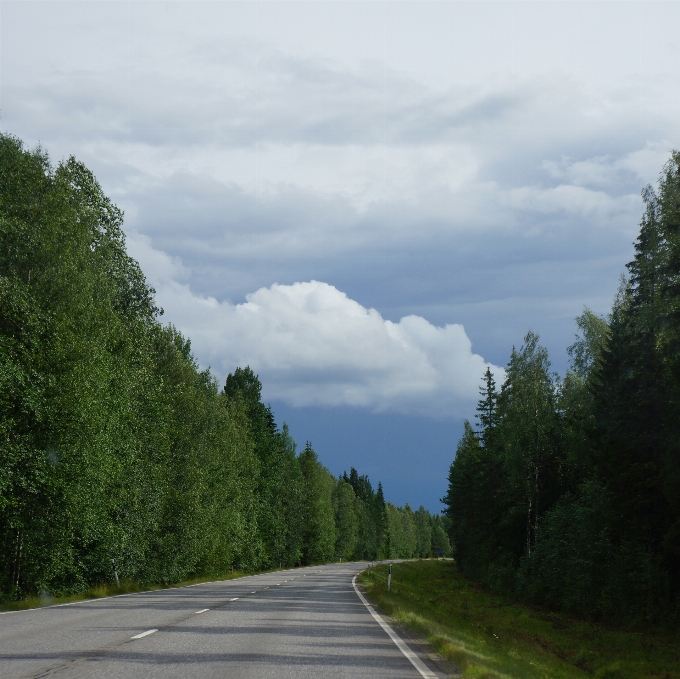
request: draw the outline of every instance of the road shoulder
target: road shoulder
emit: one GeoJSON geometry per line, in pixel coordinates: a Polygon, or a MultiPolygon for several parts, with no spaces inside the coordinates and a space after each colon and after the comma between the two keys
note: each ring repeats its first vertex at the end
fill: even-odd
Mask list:
{"type": "Polygon", "coordinates": [[[461,676],[460,669],[453,663],[444,658],[423,635],[411,629],[393,617],[386,614],[368,597],[365,587],[357,581],[355,586],[398,635],[432,672],[440,679],[456,678],[461,676]]]}

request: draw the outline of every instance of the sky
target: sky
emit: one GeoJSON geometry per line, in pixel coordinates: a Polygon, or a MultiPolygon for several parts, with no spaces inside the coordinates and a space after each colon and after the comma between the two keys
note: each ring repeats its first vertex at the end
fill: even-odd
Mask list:
{"type": "Polygon", "coordinates": [[[301,447],[308,439],[335,475],[353,466],[384,486],[388,501],[438,511],[464,418],[473,419],[481,377],[488,366],[501,383],[509,356],[530,328],[539,334],[559,374],[568,368],[566,349],[574,340],[574,319],[585,307],[606,315],[632,250],[642,210],[641,188],[655,182],[672,149],[680,148],[680,2],[293,1],[193,2],[0,2],[0,127],[33,147],[40,143],[55,163],[74,155],[95,173],[104,190],[125,213],[128,250],[140,263],[169,321],[190,337],[197,360],[221,381],[237,366],[249,365],[261,376],[264,398],[301,447]]]}

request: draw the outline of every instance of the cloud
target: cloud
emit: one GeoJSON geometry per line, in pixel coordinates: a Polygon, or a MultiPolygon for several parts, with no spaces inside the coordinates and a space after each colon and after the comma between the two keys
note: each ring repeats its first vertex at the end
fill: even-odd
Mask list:
{"type": "Polygon", "coordinates": [[[451,323],[439,328],[420,316],[408,315],[395,322],[384,319],[377,310],[366,308],[333,286],[316,280],[288,285],[275,284],[247,295],[244,303],[237,304],[194,294],[188,285],[176,279],[184,273],[181,266],[169,256],[154,249],[147,237],[134,234],[129,239],[129,251],[139,259],[158,292],[158,301],[170,319],[192,340],[192,347],[202,365],[211,364],[221,380],[236,367],[250,365],[263,379],[266,398],[280,400],[294,406],[355,406],[383,412],[388,411],[442,418],[461,418],[472,414],[482,376],[488,366],[500,381],[504,372],[472,352],[472,345],[462,325],[451,323]]]}
{"type": "MultiPolygon", "coordinates": [[[[551,350],[561,355],[584,300],[599,299],[597,310],[605,312],[631,248],[642,207],[639,189],[656,177],[671,148],[680,144],[676,22],[680,5],[654,4],[642,16],[633,6],[552,4],[548,10],[539,5],[452,3],[375,5],[336,3],[261,5],[257,3],[54,3],[36,15],[29,2],[3,6],[2,126],[33,144],[40,140],[56,159],[73,153],[94,171],[106,191],[126,212],[126,228],[151,236],[155,249],[175,257],[172,285],[184,284],[197,299],[238,300],[275,282],[325,281],[393,322],[417,314],[442,329],[452,318],[462,323],[485,358],[501,364],[529,326],[552,340],[551,350]]],[[[152,279],[159,255],[144,264],[152,279]]]]}
{"type": "Polygon", "coordinates": [[[643,148],[617,156],[607,155],[596,156],[578,160],[563,156],[560,161],[547,160],[542,163],[543,169],[552,177],[580,187],[598,187],[606,190],[612,194],[620,193],[622,187],[634,187],[638,190],[642,182],[649,181],[658,174],[667,160],[672,143],[667,140],[661,142],[647,142],[643,148]]]}
{"type": "Polygon", "coordinates": [[[618,226],[623,221],[619,218],[629,216],[632,210],[639,208],[640,202],[639,195],[626,196],[614,198],[607,193],[569,184],[563,184],[549,189],[540,189],[533,187],[524,187],[508,191],[505,196],[508,207],[522,211],[525,215],[533,213],[555,217],[565,214],[578,218],[588,219],[593,226],[604,226],[613,223],[618,226]]]}

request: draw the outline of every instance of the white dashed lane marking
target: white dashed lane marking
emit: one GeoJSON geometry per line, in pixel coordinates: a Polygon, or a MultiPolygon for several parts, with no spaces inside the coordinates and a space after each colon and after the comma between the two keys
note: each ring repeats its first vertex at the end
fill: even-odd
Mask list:
{"type": "Polygon", "coordinates": [[[158,629],[151,629],[131,637],[132,640],[139,639],[140,639],[147,636],[152,634],[158,631],[158,629]]]}

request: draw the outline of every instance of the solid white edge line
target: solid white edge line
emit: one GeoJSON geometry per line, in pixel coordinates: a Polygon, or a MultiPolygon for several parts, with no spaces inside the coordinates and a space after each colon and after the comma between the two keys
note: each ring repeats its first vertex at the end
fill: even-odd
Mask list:
{"type": "Polygon", "coordinates": [[[137,635],[131,637],[132,640],[139,639],[140,639],[154,633],[158,631],[158,629],[151,629],[137,635]]]}
{"type": "Polygon", "coordinates": [[[424,679],[437,679],[436,675],[427,668],[427,667],[420,659],[399,637],[374,609],[365,598],[356,586],[356,574],[352,581],[355,592],[374,618],[388,635],[406,658],[409,660],[424,679]]]}

